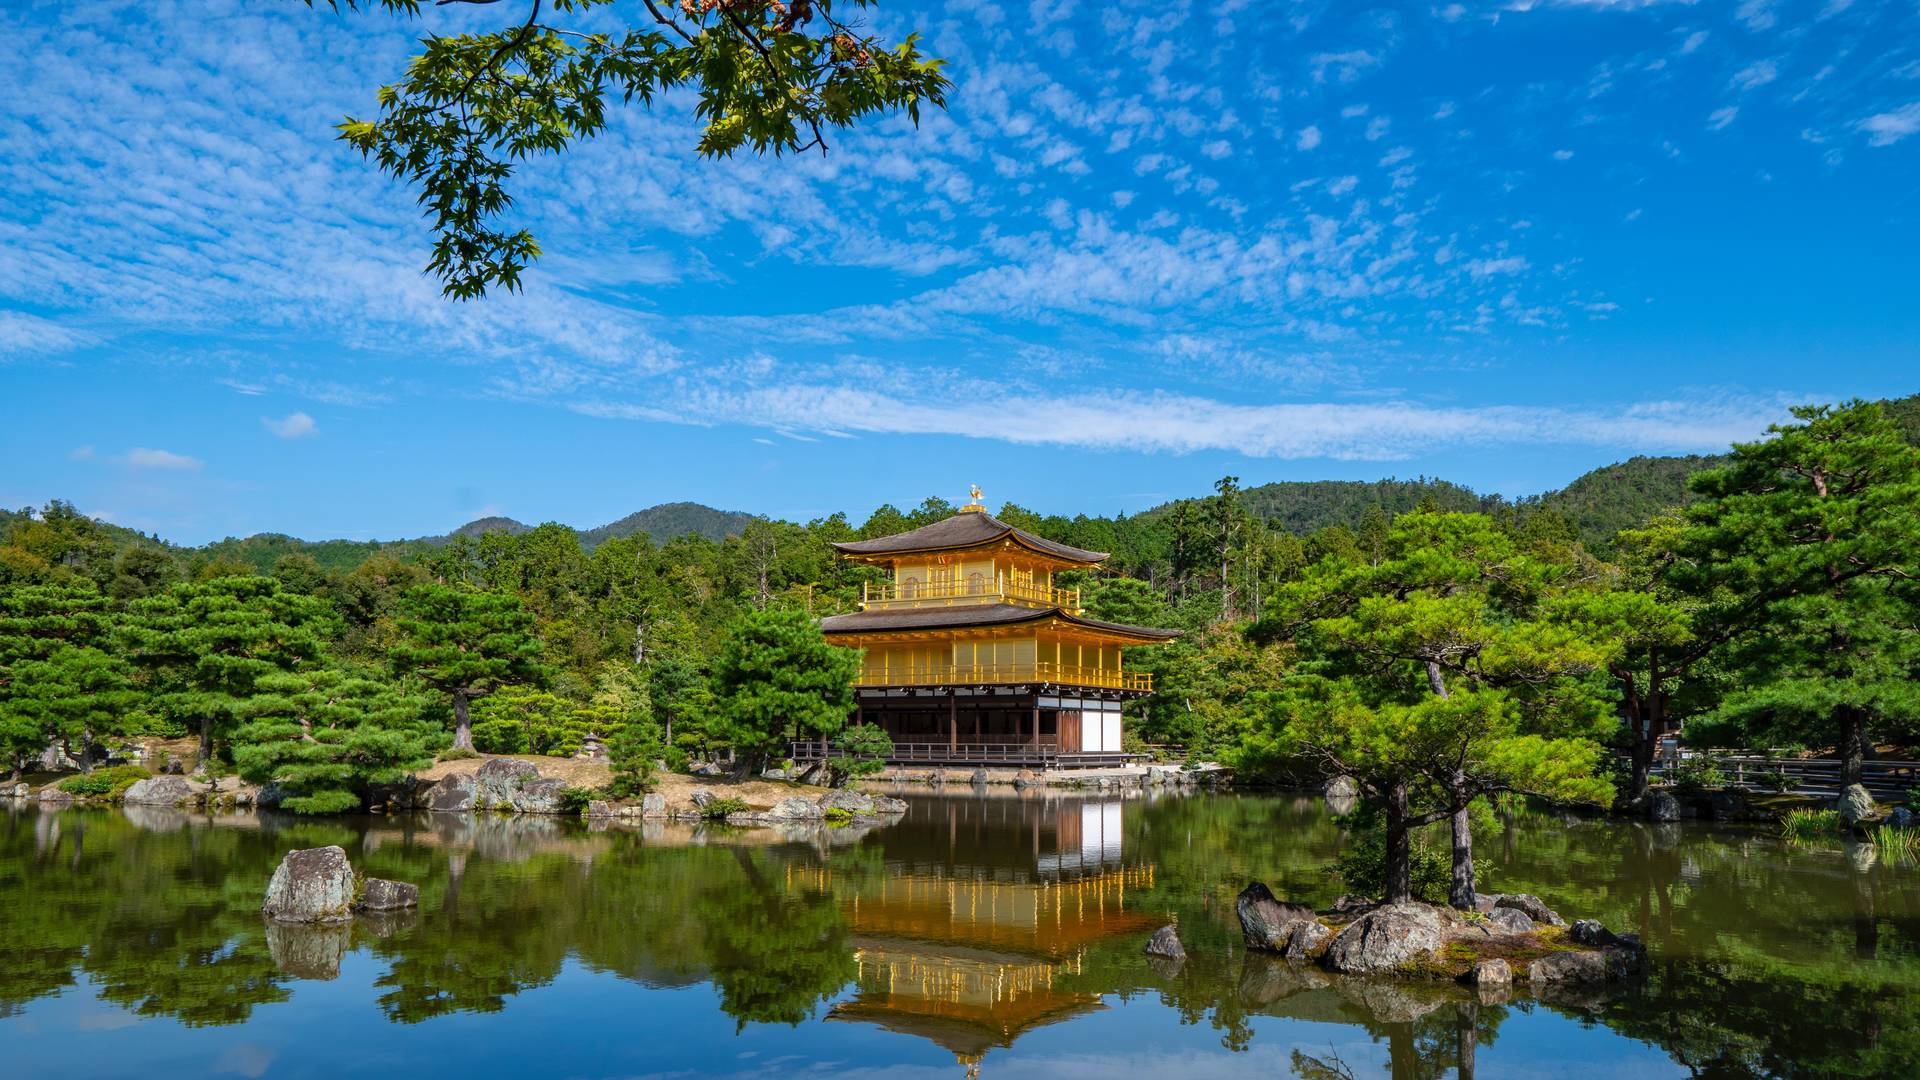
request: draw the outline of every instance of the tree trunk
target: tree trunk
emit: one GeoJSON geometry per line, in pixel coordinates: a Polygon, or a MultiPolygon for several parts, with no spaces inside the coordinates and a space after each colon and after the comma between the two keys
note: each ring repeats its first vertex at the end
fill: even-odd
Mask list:
{"type": "Polygon", "coordinates": [[[1452,858],[1449,903],[1452,907],[1465,911],[1475,910],[1477,900],[1472,850],[1471,820],[1469,806],[1463,805],[1454,811],[1451,818],[1452,840],[1452,858]]]}
{"type": "Polygon", "coordinates": [[[456,749],[474,750],[469,712],[469,702],[467,690],[455,690],[453,697],[453,704],[455,720],[455,732],[452,746],[456,749]]]}
{"type": "Polygon", "coordinates": [[[1410,854],[1410,833],[1407,821],[1408,801],[1408,787],[1404,779],[1394,782],[1388,789],[1385,810],[1386,826],[1383,875],[1386,904],[1408,903],[1412,898],[1410,854]]]}
{"type": "Polygon", "coordinates": [[[81,739],[81,751],[80,765],[83,774],[90,774],[93,770],[92,754],[94,746],[93,735],[90,724],[83,725],[81,739]]]}
{"type": "Polygon", "coordinates": [[[212,729],[212,719],[208,716],[203,716],[200,727],[198,757],[196,764],[196,771],[203,771],[208,768],[212,759],[213,750],[212,729]]]}
{"type": "Polygon", "coordinates": [[[1842,764],[1841,787],[1862,783],[1864,770],[1865,727],[1863,710],[1855,706],[1848,705],[1840,707],[1841,732],[1838,749],[1842,764]]]}

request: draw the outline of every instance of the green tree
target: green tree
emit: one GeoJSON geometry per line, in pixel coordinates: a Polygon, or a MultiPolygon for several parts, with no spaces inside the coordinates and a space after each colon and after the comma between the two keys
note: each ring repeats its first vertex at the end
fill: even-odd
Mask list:
{"type": "Polygon", "coordinates": [[[1837,746],[1845,783],[1858,783],[1874,733],[1920,720],[1920,543],[1920,454],[1878,404],[1854,401],[1841,406],[1806,406],[1793,410],[1798,423],[1774,426],[1766,440],[1736,445],[1727,466],[1697,475],[1690,484],[1701,499],[1686,510],[1688,526],[1681,547],[1696,571],[1689,583],[1697,596],[1729,595],[1735,630],[1724,661],[1737,674],[1736,689],[1718,706],[1717,715],[1750,737],[1837,746]]]}
{"type": "Polygon", "coordinates": [[[581,705],[555,694],[523,686],[505,687],[477,702],[473,710],[475,748],[488,753],[525,753],[567,757],[579,752],[585,734],[611,735],[625,724],[613,709],[581,705]]]}
{"type": "Polygon", "coordinates": [[[892,739],[883,728],[875,724],[848,724],[833,739],[835,754],[829,757],[829,784],[833,787],[842,787],[852,779],[873,775],[884,770],[887,759],[894,751],[892,739]]]}
{"type": "Polygon", "coordinates": [[[261,677],[310,665],[320,654],[324,638],[338,624],[327,602],[286,591],[272,578],[237,576],[176,584],[163,593],[135,602],[121,639],[133,664],[144,672],[160,711],[199,730],[201,765],[212,762],[215,738],[229,734],[261,677]]]}
{"type": "Polygon", "coordinates": [[[1595,773],[1609,716],[1591,674],[1602,668],[1618,646],[1559,609],[1569,599],[1568,566],[1527,555],[1484,515],[1416,512],[1393,521],[1380,562],[1321,563],[1285,595],[1283,615],[1257,629],[1260,636],[1293,635],[1310,661],[1268,700],[1280,747],[1331,774],[1349,774],[1384,813],[1388,900],[1409,898],[1409,829],[1451,818],[1453,845],[1452,904],[1469,909],[1475,904],[1470,806],[1475,798],[1499,790],[1521,790],[1559,799],[1602,800],[1611,790],[1595,773]]]}
{"type": "Polygon", "coordinates": [[[431,700],[416,689],[335,665],[262,675],[254,684],[255,694],[235,711],[244,722],[234,735],[234,757],[240,776],[256,784],[276,784],[286,793],[280,804],[290,811],[307,814],[336,813],[363,809],[372,786],[397,783],[410,773],[429,765],[445,734],[426,713],[431,700]]]}
{"type": "Polygon", "coordinates": [[[854,707],[854,683],[860,664],[858,651],[829,645],[813,620],[797,609],[771,608],[749,612],[733,623],[713,672],[714,714],[709,724],[712,733],[739,752],[747,775],[758,775],[771,755],[785,752],[789,739],[831,737],[844,727],[854,707]]]}
{"type": "Polygon", "coordinates": [[[482,592],[429,583],[409,590],[402,598],[395,623],[399,639],[392,649],[392,664],[399,673],[414,675],[451,700],[455,725],[453,747],[473,749],[469,704],[505,686],[538,684],[549,674],[539,663],[543,643],[532,633],[533,619],[516,596],[482,592]]]}
{"type": "Polygon", "coordinates": [[[16,778],[28,758],[59,737],[82,739],[81,767],[91,769],[92,735],[113,732],[131,702],[125,698],[125,672],[101,648],[109,643],[115,615],[89,579],[70,577],[54,583],[0,586],[0,752],[6,753],[16,778]]]}
{"type": "MultiPolygon", "coordinates": [[[[103,737],[128,733],[128,718],[137,700],[126,664],[117,657],[90,646],[62,645],[45,659],[21,662],[12,667],[0,706],[0,712],[17,713],[37,720],[37,742],[58,739],[83,772],[91,773],[96,749],[103,737]]],[[[0,732],[12,726],[0,720],[0,732]]]]}
{"type": "MultiPolygon", "coordinates": [[[[441,278],[448,296],[476,297],[495,284],[516,290],[521,272],[540,251],[531,233],[501,231],[492,221],[513,202],[507,188],[518,159],[537,153],[556,153],[603,130],[608,97],[650,104],[656,94],[683,86],[695,87],[704,129],[697,148],[702,156],[728,156],[743,146],[778,154],[826,147],[825,128],[847,128],[865,116],[903,111],[917,123],[921,104],[942,106],[949,85],[938,60],[923,57],[914,34],[894,47],[836,16],[832,0],[749,0],[720,4],[646,4],[631,26],[610,32],[544,21],[543,14],[583,16],[613,0],[554,0],[549,11],[531,0],[527,16],[494,33],[428,36],[400,82],[381,88],[378,120],[346,119],[340,137],[396,177],[417,188],[436,237],[428,268],[441,278]]],[[[333,9],[379,8],[418,16],[425,0],[322,0],[333,9]]]]}

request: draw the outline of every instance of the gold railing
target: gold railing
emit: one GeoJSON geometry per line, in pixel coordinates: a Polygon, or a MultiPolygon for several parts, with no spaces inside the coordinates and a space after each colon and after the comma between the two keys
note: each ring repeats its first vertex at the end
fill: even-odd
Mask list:
{"type": "Polygon", "coordinates": [[[1041,584],[1014,582],[997,579],[990,582],[949,581],[894,583],[866,583],[863,587],[863,605],[890,604],[917,604],[923,602],[950,603],[956,601],[1022,601],[1063,608],[1072,611],[1080,610],[1080,590],[1054,588],[1041,584]]]}
{"type": "Polygon", "coordinates": [[[1100,668],[1040,662],[1029,664],[1001,665],[952,665],[898,669],[863,669],[857,681],[858,686],[907,686],[1005,684],[1038,682],[1143,692],[1152,692],[1152,673],[1126,672],[1100,668]]]}

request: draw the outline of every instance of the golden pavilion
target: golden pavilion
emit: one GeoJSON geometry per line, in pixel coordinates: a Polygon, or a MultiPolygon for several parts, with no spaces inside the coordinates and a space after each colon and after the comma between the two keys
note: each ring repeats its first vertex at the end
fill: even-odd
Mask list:
{"type": "MultiPolygon", "coordinates": [[[[894,741],[896,762],[1049,767],[1082,767],[1123,763],[1120,710],[1124,701],[1151,693],[1151,675],[1124,669],[1125,649],[1168,641],[1177,631],[1099,621],[1085,616],[1077,589],[1055,587],[1055,573],[1097,567],[1108,555],[1060,544],[1007,524],[986,512],[975,486],[972,501],[948,518],[895,536],[834,544],[841,557],[885,568],[886,580],[866,586],[860,611],[824,618],[820,626],[830,642],[863,650],[855,722],[880,724],[894,741]]],[[[824,747],[795,746],[802,760],[825,752],[824,747]]]]}

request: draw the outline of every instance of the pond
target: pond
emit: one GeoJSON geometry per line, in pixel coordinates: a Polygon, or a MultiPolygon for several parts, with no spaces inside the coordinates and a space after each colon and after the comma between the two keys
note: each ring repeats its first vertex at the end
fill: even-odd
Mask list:
{"type": "Polygon", "coordinates": [[[1451,986],[1322,979],[1239,947],[1232,897],[1251,878],[1265,879],[1278,895],[1326,904],[1341,890],[1330,870],[1340,836],[1319,798],[1231,796],[1105,798],[1002,793],[911,798],[899,824],[787,836],[676,825],[603,828],[542,818],[424,816],[306,820],[148,810],[15,810],[0,817],[0,1050],[10,1075],[507,1076],[827,1075],[1160,1076],[1914,1076],[1920,1057],[1920,871],[1870,859],[1871,849],[1795,849],[1761,828],[1655,825],[1521,813],[1481,840],[1489,888],[1537,893],[1561,911],[1643,934],[1652,958],[1646,984],[1608,997],[1548,1002],[1472,996],[1451,986]],[[266,925],[257,912],[266,880],[286,849],[339,843],[364,873],[420,884],[420,912],[326,931],[266,925]],[[1173,966],[1140,953],[1151,930],[1177,920],[1191,958],[1173,966]]]}

